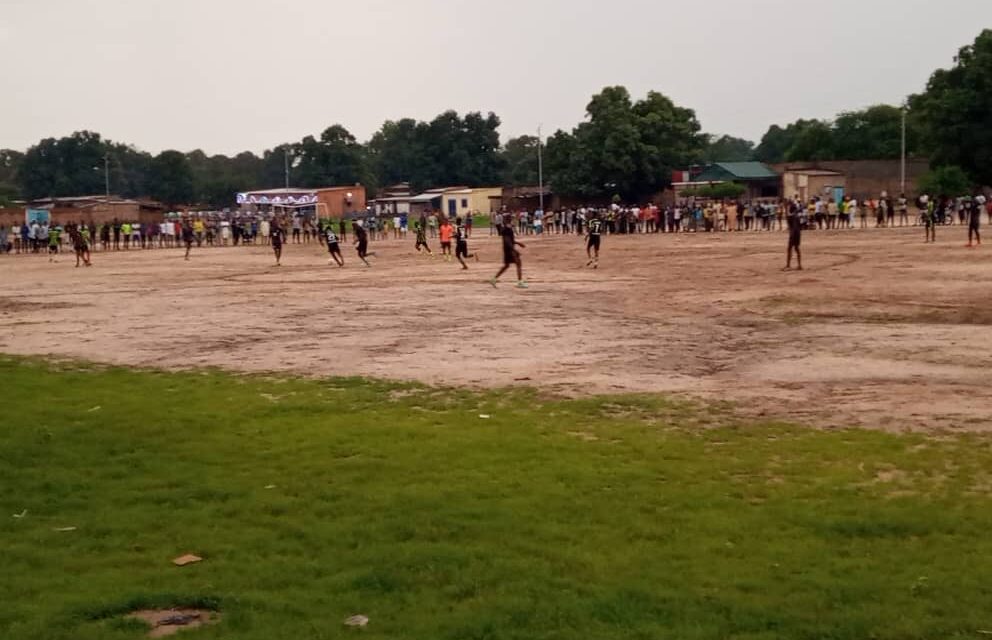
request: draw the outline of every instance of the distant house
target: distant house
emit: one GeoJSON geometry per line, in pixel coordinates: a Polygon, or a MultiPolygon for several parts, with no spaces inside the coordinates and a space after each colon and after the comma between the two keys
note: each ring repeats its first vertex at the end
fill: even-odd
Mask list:
{"type": "Polygon", "coordinates": [[[376,215],[383,216],[396,216],[410,213],[410,209],[412,194],[409,183],[404,182],[383,189],[376,199],[370,203],[376,215]]]}
{"type": "MultiPolygon", "coordinates": [[[[784,175],[816,175],[810,172],[823,171],[838,173],[843,177],[844,194],[860,199],[879,197],[883,191],[894,197],[902,191],[902,168],[899,158],[890,160],[824,161],[794,162],[777,164],[773,167],[784,175]]],[[[930,170],[930,163],[925,159],[909,158],[905,166],[905,191],[907,196],[914,197],[919,194],[917,184],[920,178],[930,170]]],[[[785,177],[785,191],[790,192],[789,178],[785,177]]],[[[809,197],[820,195],[811,189],[809,197]]]]}
{"type": "Polygon", "coordinates": [[[160,222],[163,218],[166,208],[160,203],[149,200],[128,199],[115,196],[94,195],[86,196],[45,198],[28,202],[24,208],[5,208],[0,219],[0,224],[24,223],[26,209],[47,210],[53,223],[62,224],[81,221],[88,224],[101,224],[117,220],[144,223],[160,222]]]}
{"type": "Polygon", "coordinates": [[[815,197],[836,201],[841,200],[845,194],[846,184],[846,178],[842,172],[820,169],[795,169],[785,171],[782,175],[783,197],[790,200],[798,196],[801,201],[808,201],[815,197]]]}
{"type": "Polygon", "coordinates": [[[454,186],[427,190],[420,194],[410,198],[410,213],[414,215],[427,214],[435,212],[450,218],[463,217],[469,213],[482,214],[488,214],[494,210],[492,206],[498,206],[503,189],[499,187],[479,187],[454,186]]]}
{"type": "Polygon", "coordinates": [[[466,216],[470,212],[476,214],[488,214],[492,212],[492,197],[502,195],[502,187],[476,187],[478,188],[454,189],[443,192],[440,209],[449,218],[466,216]]]}
{"type": "Polygon", "coordinates": [[[761,198],[776,198],[781,196],[781,179],[779,174],[770,167],[760,162],[718,162],[689,172],[689,180],[674,183],[673,187],[677,193],[685,189],[723,183],[733,183],[743,185],[747,189],[743,198],[749,200],[761,198]]]}

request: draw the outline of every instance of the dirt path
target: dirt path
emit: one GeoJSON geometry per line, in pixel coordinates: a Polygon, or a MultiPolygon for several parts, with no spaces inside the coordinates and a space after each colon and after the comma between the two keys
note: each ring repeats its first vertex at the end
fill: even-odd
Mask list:
{"type": "Polygon", "coordinates": [[[372,269],[359,268],[353,250],[346,250],[346,269],[326,266],[326,253],[317,245],[287,247],[283,267],[276,269],[266,247],[202,249],[187,263],[178,249],[94,255],[94,268],[77,270],[68,256],[53,264],[44,257],[5,256],[0,261],[0,348],[7,353],[70,356],[111,363],[163,367],[214,365],[239,370],[370,376],[482,387],[529,384],[570,395],[606,392],[663,391],[736,401],[745,413],[825,425],[860,425],[890,429],[944,428],[992,431],[992,248],[962,249],[963,230],[952,228],[935,247],[924,245],[917,229],[806,233],[806,272],[781,273],[785,239],[782,233],[607,237],[599,270],[586,269],[582,242],[574,237],[526,238],[525,269],[532,288],[517,291],[508,276],[496,291],[483,281],[495,272],[501,250],[483,231],[471,242],[484,261],[463,273],[457,265],[414,255],[413,239],[373,243],[378,256],[372,269]]]}

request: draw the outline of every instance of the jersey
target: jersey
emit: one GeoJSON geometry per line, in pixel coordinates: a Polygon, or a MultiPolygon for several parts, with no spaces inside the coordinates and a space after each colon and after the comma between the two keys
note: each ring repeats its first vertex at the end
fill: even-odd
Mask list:
{"type": "Polygon", "coordinates": [[[599,219],[593,219],[588,222],[588,232],[590,236],[597,237],[601,235],[602,227],[603,222],[599,219]]]}
{"type": "Polygon", "coordinates": [[[337,244],[338,242],[338,237],[332,229],[331,227],[327,227],[324,232],[326,242],[328,245],[337,244]]]}
{"type": "Polygon", "coordinates": [[[467,232],[466,225],[462,224],[457,225],[455,232],[455,236],[458,243],[463,243],[467,242],[467,232]]]}

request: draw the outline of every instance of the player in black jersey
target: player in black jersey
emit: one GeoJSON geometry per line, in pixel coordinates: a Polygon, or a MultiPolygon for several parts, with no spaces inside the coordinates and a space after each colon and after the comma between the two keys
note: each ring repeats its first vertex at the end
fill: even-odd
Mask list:
{"type": "Polygon", "coordinates": [[[490,284],[495,288],[498,278],[512,265],[516,265],[518,280],[517,288],[527,288],[528,286],[522,277],[522,261],[520,253],[516,249],[517,246],[525,248],[524,244],[515,240],[512,223],[504,222],[499,231],[502,240],[503,254],[503,260],[504,264],[497,274],[490,280],[490,284]]]}
{"type": "Polygon", "coordinates": [[[456,245],[455,254],[462,267],[464,271],[468,269],[464,259],[468,258],[473,258],[478,262],[479,259],[478,254],[472,254],[468,252],[467,236],[467,229],[461,217],[457,217],[455,233],[456,239],[456,245]]]}
{"type": "Polygon", "coordinates": [[[602,221],[596,213],[588,222],[587,229],[587,253],[588,261],[586,266],[593,266],[598,269],[600,247],[601,243],[602,221]]]}
{"type": "Polygon", "coordinates": [[[358,221],[354,221],[352,225],[353,232],[356,238],[355,243],[358,256],[367,267],[371,267],[371,264],[367,261],[366,257],[375,255],[374,252],[368,252],[368,233],[358,221]]]}
{"type": "Polygon", "coordinates": [[[191,249],[195,236],[191,221],[187,219],[182,223],[181,232],[182,240],[186,247],[185,258],[188,262],[191,249]]]}
{"type": "Polygon", "coordinates": [[[802,204],[797,198],[789,204],[787,217],[788,233],[787,263],[784,270],[790,270],[793,250],[795,251],[797,263],[797,269],[802,271],[801,254],[800,248],[801,242],[801,234],[804,222],[803,217],[804,209],[802,204]]]}
{"type": "Polygon", "coordinates": [[[281,257],[283,244],[285,240],[285,232],[279,219],[274,219],[271,224],[270,235],[271,244],[276,260],[276,266],[281,266],[281,257]]]}
{"type": "Polygon", "coordinates": [[[414,227],[416,236],[415,248],[419,254],[422,246],[426,250],[427,254],[433,257],[433,253],[427,243],[425,222],[422,216],[422,220],[414,222],[414,227]]]}
{"type": "Polygon", "coordinates": [[[333,231],[333,225],[329,224],[324,228],[324,236],[328,250],[331,256],[328,262],[334,261],[340,267],[344,267],[344,262],[339,243],[337,234],[333,231]]]}

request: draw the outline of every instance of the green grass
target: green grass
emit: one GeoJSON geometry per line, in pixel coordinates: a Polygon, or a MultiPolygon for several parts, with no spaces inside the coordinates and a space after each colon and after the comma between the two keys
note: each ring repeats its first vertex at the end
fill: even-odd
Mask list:
{"type": "Polygon", "coordinates": [[[179,638],[310,639],[346,637],[424,639],[648,638],[713,639],[844,639],[983,638],[992,627],[992,440],[976,436],[930,437],[739,423],[727,411],[642,396],[559,401],[521,390],[485,394],[347,379],[319,381],[203,372],[167,373],[0,358],[4,408],[0,418],[0,639],[141,639],[143,627],[118,615],[139,606],[198,605],[223,611],[223,622],[179,638]],[[359,612],[372,620],[361,632],[344,628],[341,621],[359,612]],[[189,552],[204,556],[204,562],[180,569],[170,559],[189,552]]]}

